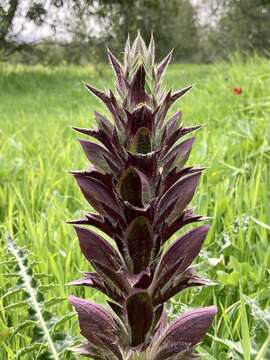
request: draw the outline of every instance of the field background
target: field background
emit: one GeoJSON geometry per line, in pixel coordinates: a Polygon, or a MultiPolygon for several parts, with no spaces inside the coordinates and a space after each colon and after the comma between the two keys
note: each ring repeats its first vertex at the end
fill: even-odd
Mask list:
{"type": "MultiPolygon", "coordinates": [[[[167,87],[179,88],[191,84],[195,84],[193,91],[178,102],[176,107],[184,110],[183,122],[188,125],[203,123],[204,127],[198,133],[190,163],[208,167],[198,189],[194,202],[198,213],[210,216],[211,229],[198,262],[200,273],[212,279],[218,284],[209,288],[184,291],[167,306],[172,316],[185,309],[184,304],[194,307],[216,303],[219,310],[214,326],[199,348],[207,359],[270,359],[270,313],[269,309],[270,253],[270,127],[270,69],[268,61],[255,57],[245,62],[235,57],[230,63],[211,65],[171,65],[165,81],[167,87]],[[244,92],[240,95],[233,94],[233,87],[241,86],[244,92]]],[[[40,279],[44,283],[55,283],[55,287],[47,292],[46,296],[63,298],[55,309],[58,314],[65,314],[72,309],[65,299],[69,293],[102,301],[100,294],[87,289],[76,289],[66,286],[69,281],[80,278],[80,272],[90,268],[80,252],[78,243],[71,226],[66,224],[65,220],[78,218],[88,207],[68,171],[82,169],[88,165],[77,141],[77,135],[70,126],[93,127],[93,110],[104,111],[100,103],[84,89],[81,79],[101,88],[112,84],[112,75],[108,67],[75,66],[50,68],[42,66],[0,65],[0,220],[1,224],[0,307],[0,360],[12,359],[13,354],[31,341],[28,329],[22,330],[16,337],[11,336],[13,330],[27,315],[22,307],[7,308],[11,303],[21,298],[19,294],[6,298],[4,294],[15,286],[15,279],[2,275],[9,271],[5,259],[5,232],[9,231],[15,238],[18,245],[27,247],[36,261],[35,271],[51,275],[40,279]]],[[[75,317],[63,326],[63,331],[78,334],[77,322],[75,317]]],[[[35,359],[33,354],[24,359],[35,359]]]]}

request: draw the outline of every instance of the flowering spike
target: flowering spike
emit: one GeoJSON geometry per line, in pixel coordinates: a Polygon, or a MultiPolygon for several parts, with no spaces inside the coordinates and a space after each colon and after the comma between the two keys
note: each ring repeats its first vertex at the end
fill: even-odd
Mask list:
{"type": "Polygon", "coordinates": [[[181,124],[181,112],[177,111],[171,118],[167,116],[170,107],[190,90],[191,86],[178,91],[164,91],[162,80],[172,55],[171,51],[156,67],[155,62],[155,45],[153,35],[147,48],[139,32],[131,47],[129,37],[126,43],[123,66],[108,49],[108,56],[116,77],[116,95],[111,91],[104,92],[86,84],[87,88],[104,103],[110,113],[111,120],[99,113],[95,113],[97,129],[74,128],[82,134],[95,140],[80,139],[80,143],[91,165],[87,170],[72,172],[85,198],[97,213],[86,213],[83,218],[68,222],[74,225],[82,252],[95,272],[85,272],[83,279],[71,282],[76,286],[86,286],[99,291],[106,296],[109,310],[72,296],[69,300],[78,313],[81,333],[88,341],[72,350],[76,353],[98,360],[144,360],[195,359],[195,347],[208,330],[216,311],[215,307],[192,310],[169,325],[165,309],[165,302],[182,290],[195,286],[212,285],[209,281],[198,276],[191,265],[198,255],[208,232],[208,225],[200,226],[184,234],[165,249],[163,245],[180,229],[189,224],[206,220],[203,216],[195,214],[189,206],[199,182],[203,168],[186,166],[195,138],[181,139],[201,126],[185,127],[181,124]],[[105,235],[98,234],[86,227],[93,227],[105,235]]]}

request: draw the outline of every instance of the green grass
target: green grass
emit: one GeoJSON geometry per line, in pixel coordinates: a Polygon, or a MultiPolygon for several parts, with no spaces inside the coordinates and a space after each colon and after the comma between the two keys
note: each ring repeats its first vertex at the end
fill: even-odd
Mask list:
{"type": "MultiPolygon", "coordinates": [[[[218,284],[207,288],[183,292],[172,301],[169,307],[172,315],[183,310],[186,304],[191,307],[202,306],[215,303],[220,309],[213,328],[199,348],[206,359],[224,359],[265,360],[270,358],[270,313],[269,309],[270,253],[270,73],[269,61],[258,58],[253,58],[246,62],[236,59],[229,64],[205,65],[171,65],[166,78],[166,85],[177,88],[191,84],[196,84],[192,92],[177,104],[183,111],[185,124],[205,123],[204,128],[198,133],[190,163],[208,167],[194,200],[197,212],[211,216],[211,230],[199,259],[198,266],[201,273],[218,284]],[[237,96],[231,91],[236,86],[242,86],[244,94],[237,96]]],[[[93,126],[93,109],[103,111],[101,104],[84,90],[81,79],[100,87],[112,85],[112,77],[108,68],[100,68],[98,72],[92,67],[61,67],[55,68],[0,65],[0,218],[2,239],[0,254],[4,259],[5,243],[4,235],[7,230],[15,237],[18,245],[27,247],[39,263],[35,266],[38,271],[51,274],[51,281],[57,285],[54,290],[48,292],[48,297],[65,297],[71,293],[101,301],[101,295],[88,289],[74,289],[65,285],[70,281],[80,277],[80,271],[88,270],[88,264],[80,252],[77,240],[71,227],[65,224],[65,220],[80,217],[81,211],[89,209],[68,171],[87,167],[87,162],[76,140],[77,136],[69,127],[74,126],[93,126]]],[[[12,359],[12,354],[31,341],[26,329],[11,340],[10,335],[13,327],[25,318],[24,309],[4,310],[8,304],[2,295],[15,284],[15,280],[2,275],[0,279],[0,359],[12,359]]],[[[77,321],[71,321],[63,330],[78,334],[77,321]]],[[[71,310],[66,300],[59,306],[62,315],[71,310]]],[[[7,272],[7,265],[1,265],[0,274],[7,272]]]]}

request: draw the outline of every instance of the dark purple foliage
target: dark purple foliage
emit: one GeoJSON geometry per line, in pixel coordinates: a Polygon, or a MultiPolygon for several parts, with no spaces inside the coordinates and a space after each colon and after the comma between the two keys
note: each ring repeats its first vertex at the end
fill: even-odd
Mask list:
{"type": "Polygon", "coordinates": [[[139,34],[131,47],[128,39],[125,49],[123,66],[109,50],[108,55],[116,77],[116,95],[111,91],[103,92],[86,83],[86,88],[99,98],[106,106],[111,115],[112,121],[96,112],[97,129],[74,128],[95,141],[79,140],[90,163],[88,170],[72,172],[84,196],[96,213],[87,213],[83,218],[69,222],[74,225],[82,252],[95,272],[86,272],[81,280],[72,281],[72,285],[92,287],[106,295],[108,309],[87,301],[71,296],[70,301],[78,313],[81,333],[88,341],[73,350],[77,353],[97,360],[143,360],[162,360],[195,359],[194,348],[206,334],[216,313],[214,306],[193,310],[183,315],[169,325],[163,304],[180,291],[189,287],[206,285],[210,282],[196,275],[191,265],[199,253],[207,234],[209,226],[205,225],[193,229],[172,242],[170,246],[164,245],[176,232],[187,224],[199,222],[207,218],[194,214],[190,205],[202,173],[202,168],[186,167],[195,138],[182,138],[201,126],[185,127],[180,123],[181,113],[177,112],[168,119],[167,114],[171,106],[191,89],[191,86],[176,92],[171,91],[165,92],[162,86],[162,79],[171,58],[172,52],[158,65],[154,65],[155,45],[152,37],[148,49],[139,34]],[[94,232],[93,226],[104,235],[94,232]]]}

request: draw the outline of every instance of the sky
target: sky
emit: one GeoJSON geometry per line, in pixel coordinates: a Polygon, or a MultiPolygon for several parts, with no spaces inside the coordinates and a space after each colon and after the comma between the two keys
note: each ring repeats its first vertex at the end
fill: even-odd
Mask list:
{"type": "Polygon", "coordinates": [[[53,8],[49,6],[49,1],[45,0],[39,1],[49,13],[48,20],[49,23],[45,23],[38,27],[33,21],[25,21],[25,17],[26,13],[30,6],[31,0],[23,0],[20,4],[14,23],[13,33],[14,32],[18,40],[29,42],[38,42],[38,41],[55,37],[59,40],[68,40],[68,35],[63,26],[69,12],[67,7],[65,4],[61,10],[56,12],[53,8]],[[55,32],[53,31],[51,26],[56,18],[56,16],[58,25],[55,32]]]}

